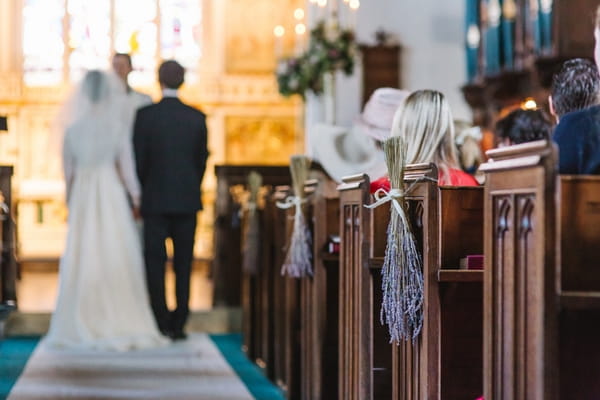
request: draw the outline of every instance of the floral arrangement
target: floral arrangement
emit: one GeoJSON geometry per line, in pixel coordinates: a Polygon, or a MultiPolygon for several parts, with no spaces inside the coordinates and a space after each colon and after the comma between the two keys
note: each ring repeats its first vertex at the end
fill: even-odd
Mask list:
{"type": "Polygon", "coordinates": [[[354,69],[356,47],[355,38],[353,31],[334,27],[328,28],[324,22],[320,22],[310,33],[309,45],[307,50],[301,55],[284,59],[278,63],[276,74],[280,94],[287,97],[297,94],[303,97],[308,89],[317,95],[322,94],[324,89],[323,78],[324,74],[338,70],[342,71],[347,75],[351,75],[354,69]]]}

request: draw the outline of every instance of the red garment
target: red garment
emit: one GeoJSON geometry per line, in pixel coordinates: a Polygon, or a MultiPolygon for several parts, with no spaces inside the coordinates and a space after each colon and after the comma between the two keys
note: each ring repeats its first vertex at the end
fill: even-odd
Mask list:
{"type": "MultiPolygon", "coordinates": [[[[446,176],[442,175],[442,171],[440,169],[438,176],[438,186],[479,186],[479,184],[474,177],[459,169],[449,169],[449,175],[446,176]]],[[[390,190],[390,183],[388,177],[386,176],[373,181],[370,185],[370,191],[373,195],[378,189],[390,190]]]]}

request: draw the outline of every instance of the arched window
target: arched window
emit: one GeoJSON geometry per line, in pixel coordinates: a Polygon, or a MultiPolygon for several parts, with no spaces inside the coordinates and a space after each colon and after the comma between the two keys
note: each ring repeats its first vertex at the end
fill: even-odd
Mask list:
{"type": "Polygon", "coordinates": [[[153,83],[158,62],[163,59],[176,59],[189,71],[185,81],[193,82],[201,52],[201,0],[24,0],[23,15],[23,27],[24,83],[29,86],[51,86],[78,79],[87,68],[109,68],[111,55],[115,52],[131,53],[135,70],[130,76],[130,83],[135,86],[145,86],[153,83]]]}

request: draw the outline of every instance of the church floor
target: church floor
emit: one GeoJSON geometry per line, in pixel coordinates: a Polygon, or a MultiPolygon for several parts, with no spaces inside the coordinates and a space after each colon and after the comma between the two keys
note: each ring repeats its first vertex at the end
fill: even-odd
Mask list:
{"type": "MultiPolygon", "coordinates": [[[[244,388],[241,398],[249,398],[267,400],[283,400],[284,398],[279,390],[265,378],[259,368],[247,359],[241,350],[241,336],[237,334],[209,335],[211,342],[229,366],[234,372],[233,379],[244,388]]],[[[0,342],[0,399],[6,398],[22,373],[38,343],[38,337],[11,337],[0,342]]],[[[199,389],[197,397],[203,399],[222,398],[224,388],[218,386],[214,368],[210,368],[208,375],[202,376],[202,369],[198,369],[199,373],[195,380],[193,371],[182,381],[184,385],[189,386],[189,392],[178,387],[179,391],[189,395],[193,389],[199,389]],[[203,385],[198,384],[205,381],[203,385]],[[216,395],[221,392],[221,396],[216,395]]],[[[143,376],[149,385],[156,385],[156,380],[161,377],[146,371],[141,379],[137,377],[135,391],[130,393],[140,393],[145,383],[143,376]]],[[[160,386],[162,391],[168,391],[169,382],[180,377],[168,376],[170,369],[164,368],[159,372],[163,374],[160,386]]],[[[123,387],[115,388],[114,393],[108,385],[101,388],[108,398],[129,398],[127,397],[112,397],[116,393],[123,392],[123,387]]],[[[27,382],[27,374],[25,374],[24,382],[19,382],[19,387],[10,395],[19,398],[19,393],[27,392],[27,388],[23,389],[27,382]]],[[[78,382],[72,380],[69,384],[81,394],[87,390],[86,383],[78,382]]],[[[198,352],[205,355],[200,356],[196,363],[202,359],[210,357],[208,349],[198,352]]],[[[49,395],[43,398],[54,398],[49,395]]],[[[40,379],[33,374],[35,379],[40,379]]],[[[215,362],[210,360],[211,365],[215,362]]]]}
{"type": "MultiPolygon", "coordinates": [[[[33,313],[51,312],[54,308],[58,286],[58,260],[52,260],[43,262],[37,262],[27,261],[21,262],[20,278],[17,284],[17,292],[19,311],[33,313]]],[[[211,310],[213,288],[212,282],[209,277],[209,270],[207,262],[195,262],[192,272],[190,284],[190,309],[196,311],[211,310]]],[[[175,303],[173,291],[174,283],[174,276],[170,268],[167,268],[166,284],[167,290],[167,303],[172,309],[175,303]]]]}
{"type": "MultiPolygon", "coordinates": [[[[213,367],[201,368],[188,373],[187,367],[181,372],[168,372],[169,368],[163,368],[150,374],[142,373],[142,389],[146,379],[149,388],[156,384],[157,374],[162,377],[159,385],[163,390],[179,380],[190,384],[181,390],[196,391],[207,395],[193,395],[193,399],[249,399],[284,400],[280,390],[269,381],[258,367],[248,359],[241,349],[241,337],[237,332],[241,332],[241,310],[237,308],[212,308],[212,285],[206,264],[197,263],[193,269],[191,281],[191,312],[186,329],[192,338],[184,341],[184,346],[192,346],[198,342],[207,342],[212,349],[203,354],[220,354],[215,360],[200,356],[204,351],[184,351],[185,356],[175,357],[175,365],[217,365],[226,366],[217,372],[220,379],[230,379],[232,384],[225,384],[214,377],[215,371],[213,367]],[[222,395],[223,388],[241,386],[243,394],[239,396],[222,395]]],[[[56,367],[47,368],[48,357],[42,345],[38,348],[39,339],[47,330],[57,294],[58,280],[57,261],[26,264],[21,265],[21,274],[17,290],[19,310],[12,313],[0,328],[6,336],[0,340],[0,400],[5,399],[13,388],[11,398],[22,399],[23,390],[33,386],[37,391],[41,386],[42,392],[50,393],[50,387],[44,389],[45,382],[56,382],[51,371],[40,385],[39,381],[30,382],[31,376],[37,379],[39,368],[56,371],[56,367]],[[43,356],[40,368],[36,356],[40,351],[43,356]],[[14,387],[24,370],[23,379],[14,387]],[[32,367],[35,373],[29,373],[32,367]]],[[[118,393],[130,380],[119,375],[130,374],[135,381],[141,375],[136,369],[121,373],[109,372],[117,379],[100,386],[108,395],[93,398],[131,398],[118,393]],[[110,389],[114,381],[114,394],[110,389]]],[[[71,368],[70,375],[85,374],[90,366],[75,359],[75,368],[71,368]]],[[[87,382],[71,382],[67,387],[59,390],[86,390],[87,382]]],[[[173,283],[173,276],[170,272],[166,279],[169,288],[173,283]]],[[[46,394],[44,399],[70,398],[46,394]]],[[[172,293],[168,293],[168,303],[172,306],[174,302],[172,293]]],[[[188,396],[165,397],[183,399],[188,396]]],[[[176,342],[175,347],[182,346],[181,342],[176,342]]],[[[39,399],[38,394],[30,398],[39,399]]],[[[171,387],[179,388],[180,383],[171,387]]],[[[153,364],[161,365],[160,361],[153,364]]]]}

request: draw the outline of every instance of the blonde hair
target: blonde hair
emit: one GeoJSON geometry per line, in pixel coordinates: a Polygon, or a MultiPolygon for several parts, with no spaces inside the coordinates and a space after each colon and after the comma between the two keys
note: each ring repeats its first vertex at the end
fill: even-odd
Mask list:
{"type": "Polygon", "coordinates": [[[600,29],[600,7],[599,5],[596,11],[596,15],[595,26],[596,29],[600,29]]]}
{"type": "Polygon", "coordinates": [[[409,95],[396,111],[391,128],[391,136],[399,136],[403,138],[407,146],[405,164],[426,163],[435,163],[443,174],[447,176],[449,168],[459,168],[455,140],[454,123],[450,108],[443,94],[434,90],[418,90],[409,95]]]}

